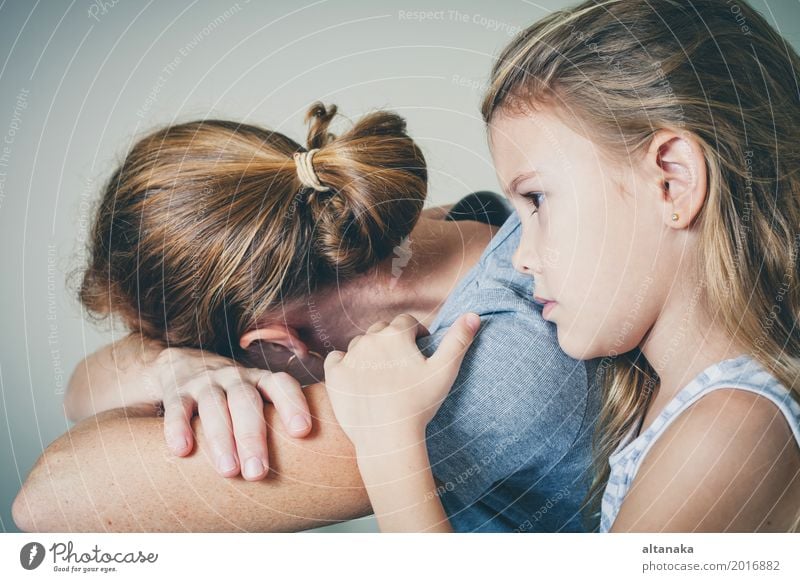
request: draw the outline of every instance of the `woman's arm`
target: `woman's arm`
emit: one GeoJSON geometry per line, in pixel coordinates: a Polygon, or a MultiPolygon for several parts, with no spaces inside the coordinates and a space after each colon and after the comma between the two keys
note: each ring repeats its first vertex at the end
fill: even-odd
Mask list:
{"type": "Polygon", "coordinates": [[[108,411],[84,420],[49,445],[30,472],[11,509],[18,528],[30,532],[285,532],[309,529],[371,514],[368,496],[361,481],[352,445],[337,423],[322,383],[305,388],[315,424],[309,437],[297,440],[284,428],[273,405],[264,404],[271,464],[268,477],[259,481],[247,481],[239,477],[224,479],[217,474],[206,429],[198,417],[191,419],[198,447],[187,457],[173,457],[163,441],[163,418],[154,417],[140,407],[108,411]]]}
{"type": "Polygon", "coordinates": [[[157,358],[163,349],[163,345],[156,341],[145,339],[139,334],[132,333],[120,340],[102,348],[88,356],[77,365],[70,379],[64,399],[65,412],[70,421],[77,422],[84,418],[95,415],[103,411],[137,405],[150,405],[154,410],[162,398],[156,374],[156,366],[157,358]]]}
{"type": "Polygon", "coordinates": [[[184,457],[193,450],[195,438],[190,422],[197,410],[209,438],[210,452],[221,476],[232,477],[241,473],[248,480],[259,480],[267,474],[269,465],[263,404],[264,399],[273,403],[285,424],[297,438],[309,433],[312,420],[300,384],[288,374],[238,366],[233,360],[208,351],[189,348],[163,348],[159,342],[146,339],[137,334],[132,335],[101,349],[79,364],[71,379],[65,401],[68,417],[76,421],[107,410],[133,406],[147,406],[154,415],[159,403],[163,402],[164,436],[173,454],[184,457]]]}

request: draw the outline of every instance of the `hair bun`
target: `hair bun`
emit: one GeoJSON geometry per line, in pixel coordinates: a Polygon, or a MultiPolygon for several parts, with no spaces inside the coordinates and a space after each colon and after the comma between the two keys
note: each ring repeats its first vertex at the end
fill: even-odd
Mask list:
{"type": "Polygon", "coordinates": [[[400,115],[386,111],[372,112],[356,122],[353,127],[338,137],[328,132],[330,122],[337,112],[336,106],[327,107],[316,102],[309,110],[306,118],[310,123],[308,142],[309,148],[321,148],[314,157],[314,170],[319,182],[331,190],[310,197],[309,205],[313,226],[312,239],[315,253],[320,260],[320,271],[328,270],[338,278],[366,271],[388,256],[411,232],[421,213],[427,193],[427,170],[423,154],[406,132],[406,122],[400,115]]]}
{"type": "Polygon", "coordinates": [[[337,137],[333,134],[328,132],[328,126],[337,113],[338,109],[336,105],[332,105],[327,108],[322,102],[315,102],[307,111],[305,120],[309,125],[309,130],[307,138],[307,146],[308,150],[321,148],[325,145],[337,137]]]}

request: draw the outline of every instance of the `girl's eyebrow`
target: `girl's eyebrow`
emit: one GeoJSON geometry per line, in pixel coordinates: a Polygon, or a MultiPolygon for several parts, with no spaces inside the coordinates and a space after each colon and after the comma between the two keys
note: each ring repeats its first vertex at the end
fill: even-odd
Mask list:
{"type": "Polygon", "coordinates": [[[511,195],[514,191],[519,182],[538,174],[538,172],[534,170],[517,175],[507,187],[507,194],[511,195]]]}

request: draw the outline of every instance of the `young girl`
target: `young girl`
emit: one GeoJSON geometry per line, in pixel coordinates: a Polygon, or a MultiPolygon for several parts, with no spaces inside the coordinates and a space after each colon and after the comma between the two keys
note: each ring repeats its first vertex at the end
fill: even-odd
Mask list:
{"type": "MultiPolygon", "coordinates": [[[[643,0],[584,4],[535,23],[506,48],[494,68],[482,110],[499,179],[521,219],[523,235],[513,260],[516,269],[533,277],[543,317],[555,325],[562,350],[576,359],[604,357],[600,372],[604,387],[603,411],[596,441],[597,472],[590,498],[601,514],[600,531],[793,531],[798,528],[800,501],[800,289],[798,258],[800,243],[800,150],[795,129],[800,125],[796,72],[800,67],[797,53],[753,10],[741,3],[741,19],[722,0],[686,2],[643,0]]],[[[453,326],[436,354],[426,360],[411,340],[424,329],[410,315],[375,324],[351,343],[347,352],[331,352],[325,362],[326,380],[337,418],[355,446],[361,471],[382,530],[449,531],[434,489],[424,447],[424,428],[448,390],[477,325],[474,314],[466,314],[453,326]],[[387,373],[374,364],[385,359],[400,363],[387,373]]]]}

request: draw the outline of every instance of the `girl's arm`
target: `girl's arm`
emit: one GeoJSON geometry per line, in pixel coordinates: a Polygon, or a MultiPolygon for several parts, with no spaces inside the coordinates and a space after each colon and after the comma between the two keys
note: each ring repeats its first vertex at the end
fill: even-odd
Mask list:
{"type": "Polygon", "coordinates": [[[367,329],[367,334],[352,339],[347,352],[332,351],[325,360],[326,385],[337,420],[355,447],[358,465],[381,531],[402,531],[447,532],[452,530],[438,497],[427,454],[425,430],[452,386],[464,356],[481,322],[476,314],[466,314],[454,322],[434,354],[428,359],[419,351],[415,339],[428,331],[411,315],[400,315],[391,322],[379,322],[367,329]]]}
{"type": "Polygon", "coordinates": [[[647,454],[613,524],[611,532],[729,532],[790,531],[800,509],[800,450],[785,417],[770,400],[757,394],[738,389],[721,389],[704,396],[680,415],[662,434],[647,454]]]}
{"type": "Polygon", "coordinates": [[[416,444],[398,450],[388,446],[378,453],[356,452],[359,469],[381,531],[388,532],[452,532],[452,528],[436,492],[436,486],[430,467],[424,433],[416,439],[416,444]]]}

